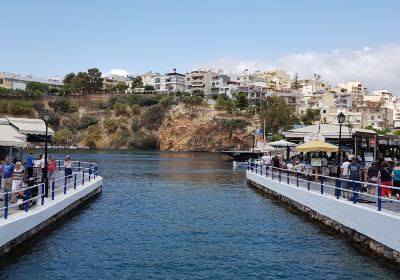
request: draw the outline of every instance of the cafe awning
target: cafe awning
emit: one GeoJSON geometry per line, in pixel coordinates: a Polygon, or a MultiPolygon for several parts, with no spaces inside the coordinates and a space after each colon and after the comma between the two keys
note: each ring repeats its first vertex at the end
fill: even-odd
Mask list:
{"type": "Polygon", "coordinates": [[[333,145],[329,143],[317,140],[313,140],[315,141],[310,141],[300,145],[296,147],[297,152],[337,152],[338,150],[338,146],[333,145]]]}
{"type": "Polygon", "coordinates": [[[27,143],[27,138],[24,134],[19,133],[17,129],[10,125],[7,119],[1,118],[0,118],[0,146],[7,147],[25,147],[27,143]]]}
{"type": "Polygon", "coordinates": [[[276,141],[267,143],[269,145],[275,147],[283,148],[286,147],[294,147],[298,145],[296,144],[288,141],[282,140],[278,140],[280,141],[276,141]]]}

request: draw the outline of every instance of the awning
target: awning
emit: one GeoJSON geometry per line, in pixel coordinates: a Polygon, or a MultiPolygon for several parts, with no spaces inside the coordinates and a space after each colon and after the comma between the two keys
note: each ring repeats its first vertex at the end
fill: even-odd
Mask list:
{"type": "Polygon", "coordinates": [[[9,147],[25,147],[27,143],[26,140],[26,136],[20,133],[19,133],[17,129],[8,124],[3,124],[5,123],[1,121],[2,119],[0,121],[0,146],[9,147]]]}
{"type": "MultiPolygon", "coordinates": [[[[7,118],[10,123],[18,129],[18,130],[21,134],[40,135],[45,135],[46,133],[46,128],[45,123],[43,120],[39,119],[17,118],[7,118]]],[[[54,131],[50,128],[48,128],[48,135],[54,135],[54,131]]]]}
{"type": "Polygon", "coordinates": [[[313,140],[315,141],[310,141],[300,145],[296,147],[297,152],[337,152],[338,150],[338,146],[333,145],[329,143],[317,140],[313,140]]]}

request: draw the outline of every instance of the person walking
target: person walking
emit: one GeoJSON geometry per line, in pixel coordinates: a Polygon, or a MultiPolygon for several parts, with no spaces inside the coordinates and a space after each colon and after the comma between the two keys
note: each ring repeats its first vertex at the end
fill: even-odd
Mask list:
{"type": "Polygon", "coordinates": [[[55,175],[57,168],[56,159],[55,161],[54,156],[50,156],[48,163],[48,185],[51,186],[53,180],[55,180],[55,175]]]}
{"type": "Polygon", "coordinates": [[[392,189],[392,195],[396,196],[397,200],[399,200],[400,199],[400,162],[398,162],[396,166],[393,170],[392,172],[393,184],[394,187],[399,188],[399,189],[392,189]]]}
{"type": "Polygon", "coordinates": [[[24,187],[24,169],[20,161],[18,161],[17,163],[16,161],[15,167],[12,178],[12,186],[11,203],[15,203],[16,201],[16,194],[19,189],[24,187]]]}
{"type": "Polygon", "coordinates": [[[30,153],[28,157],[27,156],[26,166],[27,170],[27,174],[28,178],[31,178],[33,175],[33,164],[34,158],[33,153],[30,153]]]}
{"type": "Polygon", "coordinates": [[[361,179],[361,167],[359,163],[358,165],[357,158],[353,157],[351,162],[348,166],[349,180],[351,180],[351,188],[353,192],[354,196],[353,199],[357,199],[358,197],[358,193],[361,189],[360,181],[361,179]]]}
{"type": "Polygon", "coordinates": [[[68,181],[68,185],[70,185],[71,177],[72,179],[73,168],[73,164],[71,159],[69,155],[67,155],[64,161],[64,167],[65,177],[66,177],[68,181]]]}
{"type": "Polygon", "coordinates": [[[2,166],[2,181],[1,190],[2,188],[3,192],[7,192],[11,191],[12,183],[12,179],[15,166],[14,164],[10,162],[10,158],[7,156],[4,161],[4,163],[2,166]]]}
{"type": "Polygon", "coordinates": [[[392,186],[392,170],[388,167],[388,163],[385,161],[384,160],[381,164],[381,167],[378,173],[378,184],[381,185],[381,191],[380,195],[383,196],[390,198],[392,194],[391,192],[391,188],[387,188],[391,186],[392,186]]]}
{"type": "Polygon", "coordinates": [[[367,186],[367,190],[368,194],[375,195],[376,193],[376,184],[378,184],[378,175],[379,171],[378,164],[377,162],[373,162],[366,172],[366,176],[365,181],[368,182],[367,186]]]}

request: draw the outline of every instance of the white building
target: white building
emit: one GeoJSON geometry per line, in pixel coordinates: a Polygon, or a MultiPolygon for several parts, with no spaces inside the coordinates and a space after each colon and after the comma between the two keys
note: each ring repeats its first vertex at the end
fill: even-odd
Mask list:
{"type": "Polygon", "coordinates": [[[184,92],[186,87],[185,84],[185,75],[176,72],[176,69],[173,69],[173,71],[165,74],[163,75],[158,75],[153,77],[153,82],[152,84],[157,92],[175,92],[179,91],[184,92]]]}

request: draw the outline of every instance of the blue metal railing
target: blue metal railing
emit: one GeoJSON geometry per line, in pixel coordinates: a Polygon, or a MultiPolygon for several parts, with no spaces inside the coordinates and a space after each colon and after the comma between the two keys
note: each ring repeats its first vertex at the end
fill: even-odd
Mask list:
{"type": "MultiPolygon", "coordinates": [[[[98,172],[98,164],[78,161],[73,161],[73,176],[68,178],[63,172],[63,162],[57,159],[56,164],[58,170],[57,175],[54,179],[49,179],[49,185],[51,188],[51,200],[53,200],[60,195],[66,195],[69,189],[76,189],[85,184],[85,175],[88,179],[88,183],[97,178],[98,172]],[[82,184],[77,183],[81,180],[82,184]]],[[[46,202],[45,189],[45,184],[41,182],[32,186],[22,188],[16,191],[8,191],[0,194],[0,196],[3,200],[0,210],[0,216],[2,215],[4,219],[8,219],[9,216],[13,214],[19,209],[28,212],[31,207],[37,203],[43,206],[46,202]],[[10,203],[9,200],[14,196],[18,199],[15,203],[10,203]]]]}
{"type": "Polygon", "coordinates": [[[278,168],[267,165],[251,162],[248,163],[248,171],[259,175],[291,186],[295,181],[294,186],[299,188],[303,188],[309,191],[317,191],[322,195],[326,195],[336,197],[336,199],[347,196],[349,200],[354,204],[362,202],[367,204],[375,203],[378,211],[382,211],[382,204],[385,202],[390,202],[385,209],[396,212],[400,212],[400,200],[397,200],[396,197],[387,197],[382,196],[382,192],[383,188],[388,188],[400,192],[400,188],[392,186],[380,185],[376,183],[351,180],[316,174],[310,174],[293,170],[278,168]],[[363,191],[366,185],[371,189],[376,189],[375,194],[363,191]],[[319,181],[313,181],[314,176],[318,176],[319,181]],[[282,180],[282,176],[287,178],[286,180],[282,180]]]}

